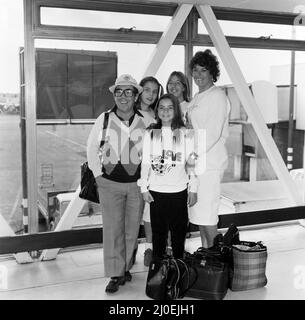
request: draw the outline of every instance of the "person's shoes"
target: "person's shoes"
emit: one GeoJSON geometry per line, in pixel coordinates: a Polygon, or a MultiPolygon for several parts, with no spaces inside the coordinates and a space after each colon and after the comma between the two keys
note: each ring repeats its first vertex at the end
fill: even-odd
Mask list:
{"type": "Polygon", "coordinates": [[[150,264],[152,260],[153,254],[153,253],[152,249],[149,248],[145,250],[144,255],[144,266],[147,266],[147,268],[150,264]]]}
{"type": "Polygon", "coordinates": [[[126,271],[125,274],[125,280],[130,282],[132,280],[132,276],[130,272],[128,271],[126,271]]]}
{"type": "Polygon", "coordinates": [[[113,293],[117,291],[118,291],[120,285],[124,285],[125,283],[125,276],[120,276],[122,277],[111,277],[111,279],[107,286],[106,287],[105,292],[109,293],[113,293]]]}

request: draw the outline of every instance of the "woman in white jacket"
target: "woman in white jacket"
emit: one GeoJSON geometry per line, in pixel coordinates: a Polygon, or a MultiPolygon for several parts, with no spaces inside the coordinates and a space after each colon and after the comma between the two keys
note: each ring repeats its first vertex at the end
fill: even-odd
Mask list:
{"type": "Polygon", "coordinates": [[[182,258],[184,251],[184,245],[187,228],[188,218],[188,214],[187,205],[192,206],[197,202],[197,178],[192,174],[187,172],[186,165],[196,158],[194,151],[193,135],[188,133],[184,126],[181,114],[179,103],[176,97],[171,94],[165,94],[159,100],[156,109],[156,123],[151,125],[147,130],[144,137],[140,185],[144,201],[150,203],[150,213],[152,230],[153,252],[153,256],[160,259],[166,252],[166,248],[168,232],[170,230],[174,258],[182,258]]]}
{"type": "Polygon", "coordinates": [[[220,184],[228,159],[225,143],[228,133],[228,120],[229,108],[225,94],[220,88],[214,85],[218,78],[220,73],[218,60],[214,54],[209,50],[197,52],[190,62],[190,70],[199,91],[194,97],[188,106],[187,113],[187,117],[189,124],[196,132],[205,132],[205,141],[201,141],[201,147],[204,151],[199,153],[199,157],[198,161],[201,172],[197,172],[199,180],[198,201],[189,211],[189,216],[190,222],[199,226],[199,228],[203,247],[211,247],[217,234],[218,212],[220,201],[220,184]]]}

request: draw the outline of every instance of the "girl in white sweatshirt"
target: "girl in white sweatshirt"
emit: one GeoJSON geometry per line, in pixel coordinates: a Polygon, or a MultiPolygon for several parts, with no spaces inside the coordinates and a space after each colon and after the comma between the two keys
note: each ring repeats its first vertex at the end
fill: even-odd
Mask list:
{"type": "Polygon", "coordinates": [[[151,125],[147,130],[144,137],[140,185],[144,201],[150,203],[150,214],[153,238],[153,256],[160,258],[166,253],[166,247],[168,231],[170,231],[172,244],[173,254],[175,258],[183,258],[185,237],[187,229],[188,217],[187,205],[192,206],[197,202],[197,179],[193,173],[187,171],[187,167],[194,162],[197,156],[195,152],[193,137],[185,128],[183,122],[179,102],[175,96],[171,94],[164,94],[159,100],[156,109],[156,123],[151,125]]]}

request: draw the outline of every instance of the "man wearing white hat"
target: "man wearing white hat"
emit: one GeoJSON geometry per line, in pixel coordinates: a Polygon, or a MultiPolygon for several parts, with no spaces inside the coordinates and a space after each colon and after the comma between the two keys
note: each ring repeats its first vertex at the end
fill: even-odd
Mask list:
{"type": "Polygon", "coordinates": [[[141,194],[137,182],[140,176],[142,141],[145,130],[150,120],[139,111],[135,109],[135,102],[143,89],[132,76],[125,74],[117,78],[114,85],[109,88],[114,97],[115,105],[111,110],[103,113],[98,117],[90,133],[87,144],[87,157],[89,166],[95,176],[98,187],[103,219],[103,242],[105,275],[111,277],[110,281],[106,288],[106,293],[112,293],[117,291],[120,285],[124,285],[126,281],[131,281],[130,270],[133,264],[133,252],[136,247],[139,228],[142,213],[140,209],[141,201],[141,194]],[[108,119],[106,128],[103,133],[105,113],[108,119]]]}

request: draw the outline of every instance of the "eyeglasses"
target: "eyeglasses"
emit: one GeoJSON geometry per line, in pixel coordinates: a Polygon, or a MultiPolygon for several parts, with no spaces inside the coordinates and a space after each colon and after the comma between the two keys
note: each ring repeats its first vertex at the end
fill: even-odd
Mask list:
{"type": "Polygon", "coordinates": [[[114,92],[114,96],[117,97],[121,97],[123,94],[124,92],[125,97],[131,97],[135,95],[135,91],[131,89],[127,89],[123,90],[124,89],[116,89],[114,92]]]}

